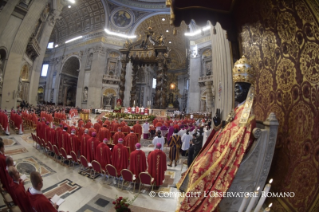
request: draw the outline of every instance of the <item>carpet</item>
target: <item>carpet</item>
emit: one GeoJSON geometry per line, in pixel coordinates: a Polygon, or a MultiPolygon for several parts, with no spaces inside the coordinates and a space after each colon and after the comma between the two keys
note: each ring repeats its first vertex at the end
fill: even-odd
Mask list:
{"type": "Polygon", "coordinates": [[[29,178],[30,174],[32,171],[36,171],[40,173],[42,177],[45,177],[50,175],[56,173],[55,171],[46,165],[36,158],[32,156],[31,157],[27,157],[16,161],[16,167],[22,176],[22,174],[24,174],[28,177],[27,178],[25,182],[29,182],[29,178]]]}
{"type": "Polygon", "coordinates": [[[19,149],[5,150],[5,154],[8,155],[14,155],[24,153],[29,151],[25,148],[17,148],[19,149]]]}
{"type": "Polygon", "coordinates": [[[81,186],[75,183],[68,179],[66,179],[62,181],[51,186],[47,188],[42,191],[44,195],[48,198],[51,198],[56,194],[62,198],[64,199],[73,194],[77,191],[82,188],[81,186]]]}

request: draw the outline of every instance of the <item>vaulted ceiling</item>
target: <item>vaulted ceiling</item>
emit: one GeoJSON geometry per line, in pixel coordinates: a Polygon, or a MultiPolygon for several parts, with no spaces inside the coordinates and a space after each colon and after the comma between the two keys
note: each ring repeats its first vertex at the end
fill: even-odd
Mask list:
{"type": "Polygon", "coordinates": [[[152,27],[155,33],[155,36],[152,36],[155,38],[160,35],[163,34],[165,38],[165,45],[172,49],[170,53],[171,63],[169,66],[169,70],[177,70],[186,68],[186,38],[184,34],[187,29],[187,25],[184,23],[181,24],[181,26],[176,28],[178,34],[174,35],[173,34],[174,27],[170,26],[170,16],[166,14],[153,16],[143,21],[137,28],[135,33],[138,37],[140,36],[144,37],[144,31],[150,26],[152,27]]]}
{"type": "Polygon", "coordinates": [[[100,0],[76,0],[76,4],[72,5],[71,8],[64,7],[61,15],[61,19],[57,20],[57,21],[53,30],[50,41],[53,41],[58,44],[63,42],[69,39],[88,32],[97,30],[105,28],[105,15],[106,13],[103,4],[100,0]]]}

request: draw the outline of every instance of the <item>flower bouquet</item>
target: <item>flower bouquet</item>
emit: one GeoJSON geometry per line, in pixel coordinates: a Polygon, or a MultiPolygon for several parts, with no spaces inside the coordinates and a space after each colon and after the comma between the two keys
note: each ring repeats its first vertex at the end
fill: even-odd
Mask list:
{"type": "Polygon", "coordinates": [[[131,212],[131,209],[129,207],[134,201],[137,197],[139,195],[137,195],[131,200],[130,200],[127,198],[120,197],[116,199],[113,203],[115,206],[116,212],[131,212]]]}

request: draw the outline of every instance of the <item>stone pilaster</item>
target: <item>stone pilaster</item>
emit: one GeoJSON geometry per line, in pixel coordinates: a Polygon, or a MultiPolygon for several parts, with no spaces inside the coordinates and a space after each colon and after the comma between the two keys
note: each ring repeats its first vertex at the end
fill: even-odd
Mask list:
{"type": "Polygon", "coordinates": [[[121,59],[122,67],[121,67],[120,84],[119,86],[120,88],[119,96],[122,101],[122,105],[124,103],[124,99],[125,87],[125,82],[126,70],[127,62],[128,62],[126,58],[126,55],[122,57],[125,57],[121,59]]]}
{"type": "Polygon", "coordinates": [[[133,64],[132,75],[132,84],[131,93],[130,106],[133,106],[135,100],[135,104],[136,102],[136,79],[138,70],[138,66],[137,64],[133,64]]]}

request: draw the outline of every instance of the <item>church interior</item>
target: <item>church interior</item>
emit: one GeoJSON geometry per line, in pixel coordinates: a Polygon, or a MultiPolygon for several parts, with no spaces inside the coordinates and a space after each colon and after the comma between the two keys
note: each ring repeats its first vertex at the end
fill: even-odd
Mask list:
{"type": "MultiPolygon", "coordinates": [[[[0,151],[0,159],[6,162],[11,156],[15,169],[0,167],[1,181],[0,211],[25,211],[3,181],[3,176],[12,177],[18,171],[23,176],[26,195],[34,195],[29,188],[35,187],[33,179],[44,179],[41,192],[55,206],[52,200],[55,194],[65,201],[54,211],[151,211],[184,211],[259,212],[263,211],[286,212],[319,212],[319,117],[319,0],[313,0],[131,0],[0,0],[0,132],[5,152],[0,151]],[[120,172],[115,178],[103,165],[100,172],[96,171],[88,151],[84,154],[87,165],[81,157],[87,129],[90,139],[110,148],[115,169],[132,171],[133,162],[131,152],[139,150],[145,152],[148,170],[154,169],[158,171],[158,164],[165,166],[159,183],[157,174],[147,173],[152,183],[142,183],[142,179],[134,175],[134,184],[126,181],[120,172]],[[203,191],[259,194],[255,198],[250,196],[222,197],[203,197],[203,191]],[[117,155],[114,149],[123,142],[127,149],[126,167],[120,169],[114,164],[115,156],[124,160],[122,153],[117,155]],[[53,138],[59,149],[55,151],[47,134],[52,127],[56,133],[53,138]],[[163,153],[163,162],[152,163],[152,154],[158,151],[163,153]],[[128,206],[117,207],[119,197],[127,200],[128,206]],[[61,152],[61,146],[70,145],[66,158],[61,152]],[[79,147],[72,147],[74,131],[79,143],[79,147]],[[184,196],[193,192],[201,193],[199,197],[184,196]],[[104,137],[101,128],[107,128],[109,135],[104,137]],[[263,199],[262,191],[272,192],[263,199]],[[73,149],[76,153],[75,160],[70,155],[73,149]],[[132,132],[134,141],[127,139],[132,132]],[[158,146],[159,137],[165,142],[158,146]],[[183,150],[186,141],[191,145],[183,150]],[[30,173],[39,173],[38,178],[30,173]],[[70,144],[64,144],[65,137],[70,144]],[[193,146],[195,153],[190,153],[193,146]]],[[[41,211],[32,204],[33,211],[41,211]]]]}

